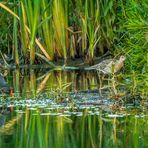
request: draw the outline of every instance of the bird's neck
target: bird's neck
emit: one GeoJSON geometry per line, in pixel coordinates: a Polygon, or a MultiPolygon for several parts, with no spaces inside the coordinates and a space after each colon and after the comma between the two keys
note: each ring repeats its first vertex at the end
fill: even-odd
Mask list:
{"type": "Polygon", "coordinates": [[[115,64],[114,69],[114,71],[115,73],[119,71],[123,66],[124,65],[123,61],[119,61],[115,64]]]}

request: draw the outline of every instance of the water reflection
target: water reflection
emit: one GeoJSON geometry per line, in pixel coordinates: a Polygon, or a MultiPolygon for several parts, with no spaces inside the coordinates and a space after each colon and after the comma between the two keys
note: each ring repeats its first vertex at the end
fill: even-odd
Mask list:
{"type": "Polygon", "coordinates": [[[134,90],[139,88],[135,87],[138,86],[135,81],[136,78],[132,75],[131,77],[127,76],[126,77],[122,75],[110,76],[99,75],[96,71],[56,71],[45,69],[15,69],[17,70],[7,72],[7,76],[5,76],[5,79],[14,90],[14,97],[6,96],[4,100],[4,95],[0,96],[1,102],[0,100],[0,105],[4,105],[9,106],[9,105],[18,106],[40,106],[38,107],[52,105],[70,106],[72,108],[76,106],[80,108],[84,106],[84,107],[89,106],[101,106],[105,105],[104,109],[110,111],[110,108],[120,108],[126,103],[133,105],[139,105],[144,102],[139,102],[140,98],[145,99],[143,98],[147,96],[143,93],[135,95],[134,96],[135,92],[139,92],[134,90]],[[132,79],[134,80],[134,84],[132,84],[132,79]],[[114,104],[116,102],[119,104],[114,104]],[[131,80],[131,83],[128,81],[131,80]],[[133,85],[133,87],[130,86],[133,85]]]}
{"type": "Polygon", "coordinates": [[[148,121],[147,102],[144,100],[148,94],[144,91],[136,96],[143,99],[143,103],[135,102],[136,98],[129,102],[126,100],[127,94],[131,93],[134,97],[134,93],[141,92],[137,89],[138,83],[134,80],[139,79],[133,76],[125,76],[120,75],[114,76],[102,76],[93,71],[48,71],[47,69],[39,70],[32,70],[19,69],[12,71],[8,71],[4,78],[14,90],[14,96],[12,97],[8,95],[4,96],[3,93],[0,97],[0,147],[51,147],[55,148],[56,147],[60,148],[65,147],[108,147],[148,147],[148,131],[148,121]],[[124,98],[125,102],[120,101],[120,98],[124,98]]]}
{"type": "Polygon", "coordinates": [[[38,70],[33,70],[17,69],[10,73],[9,71],[7,80],[10,85],[14,88],[15,96],[16,97],[33,98],[37,95],[43,92],[48,91],[54,91],[71,92],[90,91],[95,90],[99,91],[100,95],[103,95],[108,94],[108,96],[122,95],[126,92],[122,89],[121,89],[124,85],[125,84],[121,82],[124,78],[120,75],[116,76],[104,76],[100,75],[95,71],[49,71],[44,69],[42,72],[42,70],[36,71],[38,70]]]}
{"type": "Polygon", "coordinates": [[[127,147],[148,147],[148,138],[147,140],[148,134],[148,116],[144,116],[138,115],[140,116],[128,115],[120,116],[120,114],[115,116],[111,116],[110,114],[104,113],[100,111],[98,115],[94,114],[90,115],[86,109],[81,112],[84,116],[75,116],[74,114],[70,116],[64,116],[62,112],[53,114],[40,114],[41,109],[34,110],[30,110],[26,109],[25,113],[16,113],[11,116],[9,121],[7,121],[4,127],[0,127],[0,134],[3,136],[0,136],[0,146],[3,147],[47,147],[69,147],[113,147],[125,147],[125,142],[127,147]],[[9,132],[6,131],[9,129],[9,132]]]}

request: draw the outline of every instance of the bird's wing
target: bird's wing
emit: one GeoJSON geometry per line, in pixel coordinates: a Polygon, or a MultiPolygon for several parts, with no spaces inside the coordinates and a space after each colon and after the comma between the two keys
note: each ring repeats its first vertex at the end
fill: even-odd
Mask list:
{"type": "Polygon", "coordinates": [[[92,69],[104,69],[106,66],[107,65],[113,60],[111,59],[107,59],[105,60],[104,60],[101,62],[97,64],[90,67],[92,69]]]}
{"type": "Polygon", "coordinates": [[[104,73],[103,71],[105,71],[112,65],[113,61],[112,59],[108,59],[103,61],[98,65],[98,70],[102,71],[104,73]]]}
{"type": "Polygon", "coordinates": [[[111,74],[113,72],[113,68],[114,62],[112,61],[107,65],[106,66],[103,71],[104,71],[105,74],[111,74]]]}

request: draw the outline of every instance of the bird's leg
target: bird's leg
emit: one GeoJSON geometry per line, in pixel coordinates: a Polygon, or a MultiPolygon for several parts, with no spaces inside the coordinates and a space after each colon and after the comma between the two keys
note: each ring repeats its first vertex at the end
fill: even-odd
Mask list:
{"type": "Polygon", "coordinates": [[[116,83],[114,75],[114,73],[111,80],[112,84],[111,82],[112,86],[113,89],[112,89],[115,96],[117,95],[116,83]]]}

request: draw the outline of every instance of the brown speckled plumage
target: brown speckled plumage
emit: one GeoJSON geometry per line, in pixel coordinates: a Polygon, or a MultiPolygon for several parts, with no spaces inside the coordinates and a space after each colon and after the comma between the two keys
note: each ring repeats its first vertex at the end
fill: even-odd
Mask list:
{"type": "Polygon", "coordinates": [[[119,71],[120,71],[124,64],[125,58],[126,60],[125,56],[120,56],[119,60],[111,59],[104,60],[98,64],[92,66],[88,68],[85,69],[88,70],[93,70],[93,69],[101,72],[105,74],[109,74],[118,72],[119,71]]]}

